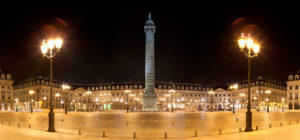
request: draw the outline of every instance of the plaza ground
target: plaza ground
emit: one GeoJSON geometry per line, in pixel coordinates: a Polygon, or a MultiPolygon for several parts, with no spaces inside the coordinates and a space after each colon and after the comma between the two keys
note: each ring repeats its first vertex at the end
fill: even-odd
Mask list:
{"type": "Polygon", "coordinates": [[[133,139],[133,132],[136,132],[137,139],[164,139],[164,134],[166,131],[169,139],[197,139],[201,138],[210,139],[263,139],[270,138],[275,140],[284,138],[297,139],[300,135],[297,131],[300,127],[300,120],[298,125],[296,120],[300,119],[300,112],[296,111],[276,112],[272,112],[268,113],[264,112],[259,112],[253,113],[253,127],[258,126],[259,131],[249,132],[239,132],[239,128],[245,128],[245,116],[244,112],[237,112],[236,114],[232,114],[232,112],[195,112],[187,113],[181,112],[171,113],[167,112],[153,113],[126,113],[123,111],[116,111],[112,112],[72,112],[66,115],[62,113],[56,113],[55,120],[56,118],[55,125],[57,132],[53,133],[46,132],[48,125],[47,113],[16,113],[10,112],[0,113],[0,123],[0,137],[10,139],[79,139],[133,139]],[[106,137],[101,137],[104,130],[106,134],[106,137]],[[194,137],[196,131],[197,131],[198,137],[194,137]],[[220,130],[222,131],[222,135],[218,135],[220,130]],[[268,128],[270,123],[273,128],[268,128]],[[81,131],[82,135],[79,135],[79,130],[81,131]],[[21,127],[17,127],[19,123],[21,127]],[[282,123],[282,128],[280,125],[282,123]]]}

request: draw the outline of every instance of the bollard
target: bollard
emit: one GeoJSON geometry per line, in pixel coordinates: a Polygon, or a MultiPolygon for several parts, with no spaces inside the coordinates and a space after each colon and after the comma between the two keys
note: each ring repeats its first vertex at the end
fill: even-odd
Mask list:
{"type": "Polygon", "coordinates": [[[126,124],[128,127],[128,121],[127,119],[126,124]]]}
{"type": "Polygon", "coordinates": [[[219,130],[219,135],[223,134],[222,133],[222,130],[220,128],[219,130]]]}
{"type": "Polygon", "coordinates": [[[106,131],[103,131],[103,135],[101,136],[106,137],[105,132],[106,131]]]}
{"type": "Polygon", "coordinates": [[[167,139],[167,132],[164,133],[164,138],[167,139]]]}
{"type": "Polygon", "coordinates": [[[11,124],[9,121],[8,125],[10,126],[11,124]]]}
{"type": "Polygon", "coordinates": [[[289,121],[289,125],[291,125],[291,121],[289,121]]]}
{"type": "Polygon", "coordinates": [[[239,132],[242,132],[242,128],[239,128],[239,132]]]}
{"type": "Polygon", "coordinates": [[[31,128],[31,125],[29,123],[29,128],[31,128]]]}
{"type": "Polygon", "coordinates": [[[256,130],[258,130],[258,126],[256,126],[256,130]]]}
{"type": "Polygon", "coordinates": [[[20,127],[20,123],[18,121],[18,127],[20,127]]]}
{"type": "Polygon", "coordinates": [[[63,117],[61,120],[62,121],[64,121],[63,117]]]}
{"type": "Polygon", "coordinates": [[[174,126],[174,121],[172,119],[172,126],[174,126]]]}
{"type": "Polygon", "coordinates": [[[272,126],[273,125],[269,124],[269,128],[272,128],[272,126]]]}
{"type": "Polygon", "coordinates": [[[298,125],[298,120],[296,122],[298,125]]]}
{"type": "Polygon", "coordinates": [[[80,128],[78,134],[81,135],[82,135],[80,128]]]}
{"type": "Polygon", "coordinates": [[[38,116],[37,119],[38,121],[38,116]]]}
{"type": "Polygon", "coordinates": [[[137,138],[136,137],[136,132],[133,132],[133,139],[137,138]]]}
{"type": "Polygon", "coordinates": [[[1,123],[2,124],[4,124],[2,120],[1,123]]]}
{"type": "Polygon", "coordinates": [[[193,136],[197,137],[198,136],[197,131],[195,131],[195,135],[193,136]]]}
{"type": "Polygon", "coordinates": [[[281,128],[283,125],[281,121],[280,124],[281,128]]]}

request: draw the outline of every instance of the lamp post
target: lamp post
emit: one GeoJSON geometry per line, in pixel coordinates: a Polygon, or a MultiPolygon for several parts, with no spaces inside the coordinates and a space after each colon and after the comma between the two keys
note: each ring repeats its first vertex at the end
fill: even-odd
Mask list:
{"type": "Polygon", "coordinates": [[[51,132],[55,132],[54,123],[54,115],[55,115],[53,111],[52,94],[53,94],[52,87],[53,89],[52,80],[52,68],[53,58],[58,51],[60,51],[60,50],[62,46],[62,39],[58,38],[54,39],[43,40],[42,43],[41,48],[42,54],[50,60],[50,104],[49,108],[50,110],[48,116],[49,114],[49,126],[48,131],[51,132]]]}
{"type": "Polygon", "coordinates": [[[34,90],[29,90],[28,94],[32,96],[31,97],[30,103],[31,101],[30,106],[30,112],[33,113],[33,104],[32,106],[33,98],[34,90]]]}
{"type": "Polygon", "coordinates": [[[19,105],[18,98],[15,98],[15,103],[16,101],[15,108],[16,113],[18,110],[18,105],[19,107],[18,103],[19,105]]]}
{"type": "Polygon", "coordinates": [[[284,112],[284,108],[285,106],[284,101],[285,103],[285,98],[283,98],[281,99],[282,105],[282,112],[284,112]]]}
{"type": "Polygon", "coordinates": [[[63,95],[66,95],[65,96],[65,107],[64,105],[65,110],[65,114],[67,114],[67,107],[68,103],[67,96],[67,92],[64,94],[64,90],[69,90],[70,88],[71,87],[67,84],[63,84],[62,87],[63,91],[63,95]]]}
{"type": "MultiPolygon", "coordinates": [[[[211,90],[211,91],[208,92],[209,96],[210,94],[213,99],[213,96],[215,93],[215,92],[211,90]]],[[[212,108],[213,100],[212,98],[211,100],[211,106],[210,109],[212,113],[212,108]]]]}
{"type": "Polygon", "coordinates": [[[134,98],[135,102],[135,112],[137,109],[137,104],[138,98],[136,97],[134,98]]]}
{"type": "Polygon", "coordinates": [[[201,100],[203,111],[206,111],[204,110],[206,107],[205,99],[203,97],[201,100]],[[204,104],[203,105],[203,103],[204,103],[204,104]]]}
{"type": "Polygon", "coordinates": [[[166,94],[164,95],[166,100],[167,97],[167,109],[169,112],[169,106],[171,98],[170,100],[170,94],[166,94]]]}
{"type": "Polygon", "coordinates": [[[88,112],[90,112],[90,95],[93,93],[89,90],[85,93],[88,97],[88,112]]]}
{"type": "Polygon", "coordinates": [[[246,37],[243,32],[239,40],[238,39],[238,44],[241,51],[244,53],[248,60],[248,102],[246,116],[246,126],[245,130],[246,132],[253,131],[252,124],[252,114],[251,110],[250,85],[250,69],[251,59],[258,55],[260,48],[260,47],[258,44],[254,43],[254,41],[250,34],[249,33],[246,37]]]}
{"type": "MultiPolygon", "coordinates": [[[[253,97],[254,102],[256,102],[258,99],[258,97],[256,96],[253,97]]],[[[257,105],[256,108],[258,112],[259,107],[257,105]]]]}
{"type": "Polygon", "coordinates": [[[45,103],[47,99],[48,98],[44,96],[42,99],[43,99],[43,106],[45,106],[44,103],[45,103]]]}
{"type": "Polygon", "coordinates": [[[126,100],[127,108],[127,113],[129,113],[129,95],[131,92],[131,90],[125,90],[125,92],[127,96],[127,102],[126,100]]]}
{"type": "MultiPolygon", "coordinates": [[[[229,89],[230,88],[232,91],[234,95],[234,90],[237,90],[238,88],[238,84],[232,84],[234,85],[230,85],[229,89]]],[[[235,112],[235,105],[234,104],[235,102],[234,97],[232,103],[233,101],[233,115],[235,112]]],[[[232,97],[233,97],[233,96],[232,95],[232,97]]]]}
{"type": "Polygon", "coordinates": [[[169,91],[169,92],[172,98],[171,97],[172,100],[171,111],[173,114],[173,108],[174,104],[173,95],[176,91],[172,89],[170,90],[169,91]]]}
{"type": "Polygon", "coordinates": [[[133,94],[128,95],[130,96],[131,108],[132,112],[133,110],[133,102],[132,97],[135,97],[135,95],[133,94]]]}
{"type": "Polygon", "coordinates": [[[56,105],[58,101],[59,96],[60,98],[60,93],[56,93],[55,95],[56,99],[56,105]]]}
{"type": "Polygon", "coordinates": [[[240,95],[242,98],[243,104],[243,108],[245,108],[246,104],[245,97],[245,93],[240,93],[240,95]]]}
{"type": "Polygon", "coordinates": [[[267,111],[269,114],[269,96],[271,93],[271,91],[270,90],[266,90],[265,92],[267,95],[266,101],[267,103],[267,111]]]}

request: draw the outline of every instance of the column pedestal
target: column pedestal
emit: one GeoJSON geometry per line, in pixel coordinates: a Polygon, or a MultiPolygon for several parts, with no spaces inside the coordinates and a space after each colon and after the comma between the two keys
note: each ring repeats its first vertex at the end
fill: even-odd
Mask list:
{"type": "Polygon", "coordinates": [[[158,110],[157,103],[157,98],[155,97],[144,97],[143,100],[143,111],[157,111],[158,110]]]}

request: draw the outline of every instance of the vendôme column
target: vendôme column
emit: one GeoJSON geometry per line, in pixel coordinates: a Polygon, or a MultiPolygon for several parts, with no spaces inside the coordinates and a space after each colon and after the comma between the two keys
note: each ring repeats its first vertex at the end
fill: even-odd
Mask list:
{"type": "Polygon", "coordinates": [[[148,18],[148,19],[145,24],[144,29],[145,34],[146,34],[145,53],[145,92],[143,96],[143,111],[153,111],[158,110],[157,105],[157,97],[154,91],[155,85],[155,63],[154,44],[155,25],[151,18],[151,13],[149,13],[148,18]]]}

